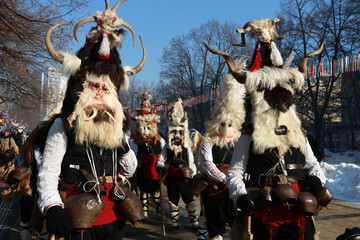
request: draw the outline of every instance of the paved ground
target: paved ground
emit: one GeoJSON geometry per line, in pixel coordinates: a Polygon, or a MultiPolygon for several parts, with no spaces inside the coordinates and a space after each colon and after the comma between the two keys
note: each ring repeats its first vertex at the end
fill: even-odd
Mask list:
{"type": "MultiPolygon", "coordinates": [[[[320,233],[319,237],[322,240],[335,240],[336,237],[344,233],[346,228],[360,227],[360,204],[351,203],[337,200],[333,200],[329,205],[327,209],[323,209],[315,219],[317,228],[320,233]]],[[[161,221],[151,220],[155,218],[155,210],[150,206],[150,220],[147,221],[139,226],[133,226],[127,223],[124,240],[143,239],[149,239],[184,240],[196,239],[196,234],[192,232],[183,203],[181,203],[180,213],[181,217],[180,218],[181,228],[176,232],[170,232],[166,231],[166,236],[162,235],[161,221]]],[[[15,201],[10,204],[0,200],[0,240],[20,240],[19,231],[19,202],[15,201]]],[[[165,216],[170,219],[167,200],[165,198],[164,203],[165,216]]],[[[170,222],[165,224],[166,229],[170,226],[170,222]]],[[[4,186],[4,185],[0,183],[0,192],[4,186]]],[[[228,240],[227,234],[223,239],[228,240]]]]}

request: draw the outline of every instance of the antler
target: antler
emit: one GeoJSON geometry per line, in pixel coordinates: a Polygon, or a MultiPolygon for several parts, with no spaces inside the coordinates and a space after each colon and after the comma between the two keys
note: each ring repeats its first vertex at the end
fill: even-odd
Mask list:
{"type": "Polygon", "coordinates": [[[161,115],[160,120],[164,119],[166,115],[166,108],[164,108],[164,113],[161,115]]]}
{"type": "Polygon", "coordinates": [[[132,71],[128,71],[127,74],[128,75],[130,76],[135,75],[141,71],[145,63],[146,59],[146,52],[141,36],[139,36],[142,46],[143,55],[142,60],[139,65],[133,68],[132,67],[132,71]]]}
{"type": "MultiPolygon", "coordinates": [[[[97,22],[99,26],[103,27],[106,31],[111,32],[113,31],[112,28],[123,26],[127,28],[131,31],[133,39],[133,45],[135,45],[136,37],[134,30],[130,24],[121,19],[121,21],[116,21],[116,25],[112,25],[110,26],[105,19],[109,20],[107,16],[105,15],[104,19],[97,19],[97,17],[88,17],[81,20],[76,24],[74,31],[74,37],[78,42],[77,36],[77,32],[80,27],[86,23],[93,22],[97,22]],[[112,29],[107,29],[107,27],[112,29]]],[[[108,1],[109,0],[105,0],[106,8],[105,12],[106,11],[110,11],[111,12],[116,16],[115,19],[117,19],[116,12],[117,8],[124,2],[128,0],[123,0],[119,2],[115,5],[113,9],[110,9],[110,5],[108,1]]]]}
{"type": "Polygon", "coordinates": [[[306,78],[307,64],[308,60],[310,56],[317,55],[321,53],[324,45],[324,43],[323,41],[319,49],[316,50],[310,53],[309,53],[300,61],[299,66],[299,70],[302,74],[303,72],[304,78],[306,78]]]}
{"type": "Polygon", "coordinates": [[[50,55],[53,59],[57,61],[61,64],[62,64],[64,60],[64,56],[63,56],[56,51],[51,42],[51,35],[54,29],[58,27],[58,26],[67,25],[71,25],[68,23],[58,23],[53,26],[47,31],[45,41],[47,49],[50,55]]]}
{"type": "Polygon", "coordinates": [[[226,61],[227,64],[230,71],[233,76],[238,82],[243,84],[246,80],[246,74],[237,72],[235,63],[233,59],[228,53],[218,50],[212,48],[203,41],[205,40],[202,40],[207,49],[211,52],[218,55],[222,55],[226,61]]]}

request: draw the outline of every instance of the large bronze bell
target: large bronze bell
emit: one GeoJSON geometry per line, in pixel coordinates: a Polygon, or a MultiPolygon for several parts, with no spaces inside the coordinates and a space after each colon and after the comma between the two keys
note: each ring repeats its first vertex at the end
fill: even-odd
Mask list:
{"type": "Polygon", "coordinates": [[[273,188],[270,186],[264,186],[266,187],[262,188],[261,192],[261,196],[265,205],[269,207],[272,205],[273,201],[272,196],[273,188]]]}
{"type": "Polygon", "coordinates": [[[131,191],[127,191],[126,196],[124,200],[119,201],[119,203],[122,209],[127,220],[128,220],[134,225],[139,222],[141,222],[145,220],[144,212],[143,212],[142,208],[142,204],[140,199],[136,194],[131,191]]]}
{"type": "Polygon", "coordinates": [[[104,209],[105,205],[104,201],[100,197],[100,199],[95,195],[88,193],[80,193],[69,197],[64,200],[65,209],[69,212],[73,219],[75,229],[86,229],[91,228],[93,224],[97,217],[101,212],[104,209]]]}
{"type": "Polygon", "coordinates": [[[315,195],[315,196],[317,200],[319,205],[325,207],[330,203],[333,198],[333,196],[330,191],[327,187],[322,187],[322,189],[318,191],[315,195]]]}
{"type": "Polygon", "coordinates": [[[298,201],[297,205],[300,210],[303,214],[305,216],[313,216],[316,212],[318,204],[318,202],[316,198],[312,193],[308,192],[301,192],[298,196],[298,201]]]}
{"type": "Polygon", "coordinates": [[[296,204],[298,196],[298,192],[289,184],[283,184],[276,186],[273,191],[275,198],[287,206],[293,206],[296,204]]]}
{"type": "Polygon", "coordinates": [[[254,204],[256,208],[260,207],[263,202],[262,199],[262,190],[261,192],[260,188],[256,187],[250,187],[246,189],[248,195],[254,200],[254,204]]]}
{"type": "Polygon", "coordinates": [[[193,170],[189,167],[186,166],[181,168],[183,176],[185,179],[192,179],[193,170]]]}
{"type": "Polygon", "coordinates": [[[20,166],[18,167],[17,167],[12,171],[8,174],[8,176],[6,180],[6,183],[10,186],[14,185],[15,183],[20,182],[27,178],[31,175],[32,171],[31,168],[30,168],[26,166],[20,166]]]}

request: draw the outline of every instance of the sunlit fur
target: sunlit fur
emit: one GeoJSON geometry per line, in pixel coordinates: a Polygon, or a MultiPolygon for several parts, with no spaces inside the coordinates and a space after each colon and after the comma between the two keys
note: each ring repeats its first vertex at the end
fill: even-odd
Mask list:
{"type": "Polygon", "coordinates": [[[242,33],[249,31],[250,31],[251,35],[251,37],[256,38],[263,42],[269,42],[279,36],[277,32],[276,31],[275,22],[280,20],[276,18],[274,21],[270,19],[253,20],[246,23],[242,29],[237,29],[242,33]]]}
{"type": "Polygon", "coordinates": [[[179,98],[172,109],[167,119],[168,130],[168,134],[167,147],[171,150],[175,152],[175,154],[182,151],[183,148],[186,148],[191,147],[191,143],[189,140],[188,118],[186,115],[181,98],[179,98]],[[178,142],[182,142],[180,146],[174,145],[174,141],[178,142]],[[184,132],[181,136],[178,132],[180,131],[184,132]],[[177,133],[176,135],[174,132],[175,130],[177,133]],[[185,115],[185,120],[184,118],[185,115]]]}
{"type": "MultiPolygon", "coordinates": [[[[158,133],[157,120],[156,122],[152,121],[147,121],[144,119],[148,119],[145,114],[145,116],[140,116],[136,121],[136,127],[134,130],[134,141],[137,145],[141,145],[145,143],[152,144],[154,144],[160,141],[161,137],[158,133]]],[[[155,115],[153,114],[147,114],[150,115],[155,115]]]]}
{"type": "Polygon", "coordinates": [[[75,106],[73,113],[69,116],[68,120],[70,126],[75,128],[75,142],[78,144],[90,143],[108,149],[112,149],[121,146],[123,135],[123,125],[122,127],[124,116],[122,106],[119,100],[116,89],[108,75],[102,75],[99,77],[93,74],[89,74],[86,79],[88,80],[83,83],[83,91],[79,93],[79,99],[75,106]],[[110,94],[104,94],[98,99],[94,99],[96,92],[88,87],[89,82],[104,84],[110,90],[110,94]],[[93,108],[98,110],[98,118],[87,120],[90,114],[85,110],[93,109],[93,108]],[[104,109],[115,118],[114,122],[105,112],[104,109]]]}
{"type": "Polygon", "coordinates": [[[300,89],[304,82],[304,77],[297,69],[283,69],[265,67],[256,71],[247,73],[246,86],[248,91],[251,95],[252,113],[252,118],[254,130],[252,136],[254,144],[253,147],[255,153],[261,154],[267,149],[278,148],[280,156],[282,155],[292,147],[299,148],[303,153],[305,146],[305,137],[301,129],[301,122],[297,115],[295,105],[290,106],[286,112],[282,112],[272,108],[264,98],[264,91],[258,91],[259,89],[267,89],[271,90],[277,86],[280,86],[288,90],[293,94],[295,89],[300,89]],[[289,131],[286,135],[276,135],[274,132],[275,127],[281,125],[286,125],[289,131]]]}
{"type": "Polygon", "coordinates": [[[227,74],[222,81],[219,90],[220,91],[219,96],[216,100],[212,117],[206,124],[206,131],[205,138],[210,141],[217,145],[221,147],[229,147],[234,146],[241,134],[240,131],[242,125],[245,119],[245,108],[244,104],[246,91],[244,85],[239,83],[233,78],[231,74],[227,74]],[[218,130],[222,122],[228,122],[231,121],[233,128],[232,139],[225,139],[224,136],[220,137],[218,133],[218,130]]]}

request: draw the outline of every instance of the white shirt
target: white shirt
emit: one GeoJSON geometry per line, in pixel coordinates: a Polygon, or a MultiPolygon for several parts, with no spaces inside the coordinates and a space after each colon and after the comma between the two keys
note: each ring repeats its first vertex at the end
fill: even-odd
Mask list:
{"type": "MultiPolygon", "coordinates": [[[[244,181],[244,176],[249,158],[250,146],[251,140],[251,136],[247,135],[242,135],[239,139],[236,145],[229,168],[226,182],[230,192],[230,197],[235,201],[242,195],[247,194],[246,189],[244,181]]],[[[305,156],[305,164],[304,169],[306,170],[306,174],[310,176],[317,176],[321,180],[322,184],[325,184],[326,180],[325,174],[315,156],[307,139],[306,140],[306,146],[304,154],[305,156]]]]}
{"type": "MultiPolygon", "coordinates": [[[[35,156],[37,164],[38,173],[37,188],[39,194],[38,203],[39,208],[42,213],[45,213],[48,208],[55,205],[59,205],[63,207],[63,203],[58,192],[58,181],[61,170],[61,163],[66,152],[68,140],[63,127],[63,122],[61,118],[57,118],[49,130],[43,153],[41,155],[39,147],[35,151],[35,156]]],[[[129,152],[118,158],[118,162],[120,166],[119,173],[119,177],[124,178],[129,178],[133,176],[137,166],[137,161],[134,153],[130,148],[129,152]]]]}
{"type": "MultiPolygon", "coordinates": [[[[191,168],[193,172],[192,177],[196,175],[197,169],[194,161],[194,157],[191,148],[187,148],[187,155],[189,167],[191,168]]],[[[156,164],[156,167],[162,167],[160,168],[169,167],[164,163],[166,163],[167,155],[167,147],[164,147],[161,152],[158,160],[156,164]]]]}
{"type": "Polygon", "coordinates": [[[206,141],[202,141],[200,148],[199,160],[201,168],[201,171],[205,174],[212,180],[217,182],[224,183],[226,182],[226,175],[218,169],[213,161],[212,148],[214,144],[206,141]]]}

